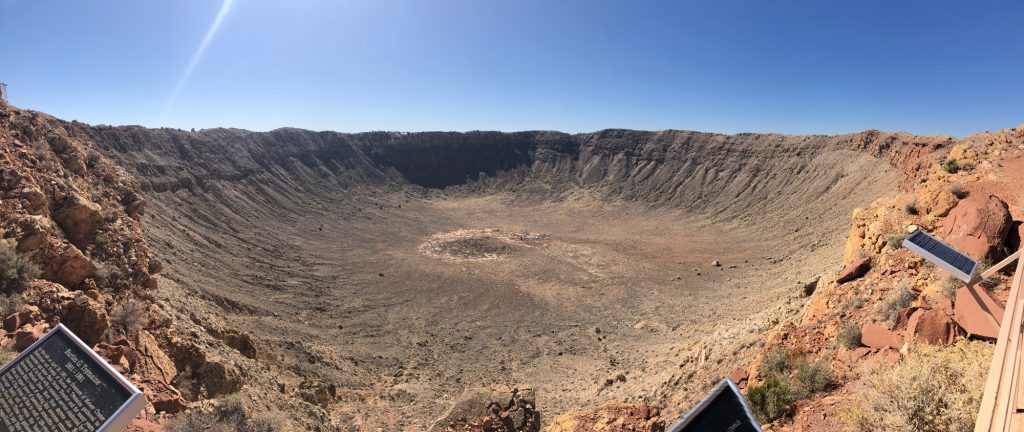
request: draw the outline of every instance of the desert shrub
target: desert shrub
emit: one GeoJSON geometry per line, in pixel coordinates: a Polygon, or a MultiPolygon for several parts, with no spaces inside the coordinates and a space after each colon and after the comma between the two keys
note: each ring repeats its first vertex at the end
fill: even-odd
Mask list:
{"type": "Polygon", "coordinates": [[[905,212],[911,215],[918,215],[919,213],[916,200],[912,200],[914,201],[908,202],[905,206],[905,212]]]}
{"type": "Polygon", "coordinates": [[[19,310],[22,304],[22,299],[20,295],[16,294],[11,294],[7,295],[0,295],[0,320],[19,310]]]}
{"type": "Polygon", "coordinates": [[[123,273],[115,267],[104,265],[99,268],[95,273],[93,277],[94,281],[101,287],[105,287],[115,292],[120,292],[126,290],[131,287],[131,280],[123,273]]]}
{"type": "Polygon", "coordinates": [[[963,186],[959,185],[951,185],[949,188],[949,192],[958,199],[962,199],[966,198],[969,194],[967,190],[963,186]]]}
{"type": "Polygon", "coordinates": [[[899,311],[909,306],[917,298],[918,294],[910,288],[909,280],[905,280],[898,283],[894,288],[878,306],[878,317],[887,322],[892,322],[896,317],[899,311]]]}
{"type": "Polygon", "coordinates": [[[101,154],[95,150],[92,149],[88,151],[86,163],[89,168],[94,168],[99,165],[102,159],[101,154]]]}
{"type": "Polygon", "coordinates": [[[239,393],[233,393],[219,398],[216,407],[216,412],[222,416],[245,416],[247,408],[245,398],[239,393]]]}
{"type": "Polygon", "coordinates": [[[862,378],[842,412],[843,420],[849,430],[866,431],[972,431],[980,405],[994,346],[984,342],[963,340],[951,347],[945,348],[922,344],[913,346],[909,352],[896,366],[882,366],[870,371],[862,378]]]}
{"type": "Polygon", "coordinates": [[[13,244],[6,242],[0,242],[0,292],[5,293],[20,291],[24,288],[27,283],[38,277],[40,273],[38,268],[25,256],[17,253],[13,244]]]}
{"type": "Polygon", "coordinates": [[[772,378],[781,379],[786,379],[798,364],[797,354],[791,351],[780,348],[777,348],[765,354],[761,365],[758,370],[759,377],[763,379],[768,379],[772,378]]]}
{"type": "Polygon", "coordinates": [[[787,381],[774,378],[766,379],[763,384],[751,386],[748,391],[747,396],[753,410],[759,421],[763,423],[769,423],[783,416],[789,408],[797,399],[797,391],[787,381]]]}
{"type": "Polygon", "coordinates": [[[886,246],[892,249],[898,249],[902,247],[902,242],[906,239],[907,235],[906,233],[894,233],[887,236],[886,241],[886,246]]]}
{"type": "Polygon", "coordinates": [[[944,275],[939,283],[938,290],[938,294],[951,299],[954,299],[959,288],[963,286],[963,282],[959,279],[951,275],[944,275]]]}
{"type": "Polygon", "coordinates": [[[264,412],[254,416],[250,419],[249,424],[250,430],[253,432],[282,432],[290,429],[289,422],[282,414],[275,412],[264,412]]]}
{"type": "Polygon", "coordinates": [[[847,349],[852,349],[861,346],[861,327],[855,323],[849,322],[844,322],[839,325],[836,336],[838,344],[847,349]]]}
{"type": "Polygon", "coordinates": [[[799,399],[807,398],[816,393],[826,390],[834,384],[832,371],[825,359],[821,359],[814,362],[809,362],[801,364],[797,369],[794,377],[796,385],[797,395],[799,399]]]}
{"type": "Polygon", "coordinates": [[[95,237],[94,242],[98,247],[103,247],[109,244],[111,240],[109,236],[105,233],[98,233],[95,237]]]}
{"type": "Polygon", "coordinates": [[[149,318],[149,309],[147,303],[133,299],[115,304],[112,308],[110,316],[112,326],[125,335],[132,335],[139,332],[147,325],[149,318]]]}
{"type": "Polygon", "coordinates": [[[953,174],[957,173],[961,168],[959,164],[956,159],[949,158],[945,160],[942,164],[942,168],[948,173],[953,174]]]}
{"type": "Polygon", "coordinates": [[[863,307],[866,301],[864,298],[860,297],[855,297],[848,304],[850,308],[855,310],[859,309],[863,307]]]}

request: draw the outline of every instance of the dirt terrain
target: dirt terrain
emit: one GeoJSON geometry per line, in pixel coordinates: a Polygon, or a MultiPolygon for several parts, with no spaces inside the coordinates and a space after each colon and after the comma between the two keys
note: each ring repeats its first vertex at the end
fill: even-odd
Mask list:
{"type": "Polygon", "coordinates": [[[558,413],[610,402],[641,401],[657,406],[668,420],[684,412],[732,367],[748,363],[768,332],[803,306],[798,288],[841,263],[851,210],[906,184],[931,151],[949,144],[950,138],[869,132],[840,136],[721,135],[679,131],[649,132],[614,130],[575,135],[547,132],[500,133],[344,134],[286,129],[265,133],[220,129],[195,132],[65,124],[72,135],[92,143],[138,178],[150,207],[142,225],[150,246],[164,263],[158,297],[194,335],[239,332],[253,335],[259,352],[247,359],[226,351],[240,365],[251,397],[288,415],[305,430],[426,430],[469,389],[497,384],[533,389],[542,423],[558,413]],[[680,367],[699,370],[680,385],[680,367]],[[320,389],[330,397],[308,397],[309,389],[320,389]]]}

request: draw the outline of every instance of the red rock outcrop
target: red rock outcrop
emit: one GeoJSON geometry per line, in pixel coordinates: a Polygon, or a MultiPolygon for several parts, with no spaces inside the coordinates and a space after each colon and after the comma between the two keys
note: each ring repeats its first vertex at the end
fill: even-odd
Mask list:
{"type": "Polygon", "coordinates": [[[971,336],[994,339],[998,337],[999,328],[1004,312],[1004,308],[991,298],[983,288],[974,285],[973,289],[966,287],[961,287],[957,292],[954,307],[954,320],[971,336]]]}
{"type": "Polygon", "coordinates": [[[971,196],[957,204],[945,219],[942,229],[942,237],[960,251],[976,259],[990,258],[1002,246],[1012,225],[1012,220],[1006,203],[996,196],[971,196]]]}
{"type": "Polygon", "coordinates": [[[914,314],[910,317],[907,328],[907,337],[912,337],[919,341],[939,345],[949,346],[953,343],[956,335],[956,328],[951,318],[941,310],[937,309],[931,309],[927,310],[921,309],[914,312],[914,314]]]}
{"type": "Polygon", "coordinates": [[[870,258],[862,258],[852,262],[843,269],[836,278],[837,283],[841,284],[861,277],[869,271],[871,267],[871,263],[870,258]]]}
{"type": "Polygon", "coordinates": [[[900,335],[890,330],[885,327],[875,323],[865,323],[861,329],[861,341],[865,346],[876,349],[884,349],[888,348],[897,350],[902,346],[903,341],[900,335]]]}

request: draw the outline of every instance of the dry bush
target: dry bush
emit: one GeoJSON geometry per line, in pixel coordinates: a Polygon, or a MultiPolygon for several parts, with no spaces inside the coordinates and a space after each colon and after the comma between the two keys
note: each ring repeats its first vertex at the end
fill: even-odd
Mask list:
{"type": "Polygon", "coordinates": [[[908,235],[905,233],[895,233],[887,236],[886,241],[886,246],[892,249],[898,249],[902,247],[902,244],[908,235]]]}
{"type": "Polygon", "coordinates": [[[843,419],[848,431],[918,431],[935,432],[972,430],[980,404],[993,351],[992,344],[976,341],[961,341],[951,347],[945,348],[924,344],[914,345],[908,354],[895,366],[881,366],[867,373],[858,384],[858,388],[843,409],[843,419]]]}
{"type": "Polygon", "coordinates": [[[949,188],[949,192],[954,196],[959,199],[963,199],[967,197],[969,193],[963,186],[959,185],[951,185],[949,188]]]}
{"type": "Polygon", "coordinates": [[[0,319],[4,318],[18,311],[22,305],[22,299],[20,295],[16,294],[11,294],[9,295],[0,295],[0,319]]]}
{"type": "Polygon", "coordinates": [[[839,325],[836,336],[838,343],[843,347],[847,349],[852,349],[861,346],[861,339],[862,335],[860,326],[855,323],[849,322],[844,322],[839,325]]]}
{"type": "Polygon", "coordinates": [[[8,242],[0,241],[0,293],[8,293],[21,291],[27,283],[39,276],[40,272],[38,268],[25,256],[17,254],[15,246],[8,242]]]}
{"type": "Polygon", "coordinates": [[[905,205],[905,212],[911,215],[918,215],[919,213],[916,200],[913,200],[905,205]]]}
{"type": "Polygon", "coordinates": [[[938,294],[939,294],[950,299],[954,299],[959,288],[964,285],[961,280],[951,275],[946,275],[939,281],[938,294]]]}
{"type": "Polygon", "coordinates": [[[114,292],[121,292],[131,288],[131,280],[125,274],[115,267],[104,265],[99,268],[95,273],[93,277],[94,281],[102,288],[104,287],[109,289],[114,292]]]}
{"type": "Polygon", "coordinates": [[[238,393],[235,393],[218,398],[213,412],[204,412],[198,409],[187,412],[181,415],[174,421],[168,424],[165,429],[169,432],[191,432],[195,431],[224,432],[230,431],[241,432],[283,432],[291,430],[290,424],[285,416],[277,412],[261,412],[254,414],[250,411],[245,397],[238,393]]]}
{"type": "Polygon", "coordinates": [[[282,432],[291,430],[290,422],[288,420],[284,415],[278,412],[263,412],[252,417],[249,422],[249,427],[252,432],[282,432]]]}
{"type": "Polygon", "coordinates": [[[790,350],[786,350],[781,348],[777,348],[765,354],[761,365],[758,369],[758,374],[760,378],[766,380],[771,378],[786,379],[789,375],[799,364],[798,354],[790,350]]]}
{"type": "Polygon", "coordinates": [[[758,376],[763,380],[763,384],[751,386],[748,392],[748,398],[755,413],[762,422],[770,422],[786,414],[795,402],[831,387],[833,383],[832,372],[826,360],[822,359],[812,363],[807,362],[800,352],[778,348],[766,354],[758,371],[758,376]]]}
{"type": "Polygon", "coordinates": [[[132,335],[142,330],[147,324],[149,320],[149,309],[147,303],[134,299],[115,304],[111,310],[111,325],[116,329],[126,335],[132,335]]]}
{"type": "Polygon", "coordinates": [[[910,280],[906,279],[896,284],[894,288],[879,305],[877,311],[878,317],[886,322],[892,322],[896,317],[899,311],[909,306],[917,298],[918,294],[910,288],[910,280]]]}

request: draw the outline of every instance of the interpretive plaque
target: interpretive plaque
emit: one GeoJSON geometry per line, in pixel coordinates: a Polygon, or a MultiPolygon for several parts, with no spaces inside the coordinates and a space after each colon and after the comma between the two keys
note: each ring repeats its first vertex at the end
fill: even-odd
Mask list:
{"type": "Polygon", "coordinates": [[[667,430],[669,432],[762,432],[760,425],[754,416],[746,399],[732,380],[726,377],[714,390],[700,402],[677,423],[667,430]]]}
{"type": "Polygon", "coordinates": [[[0,432],[42,432],[71,431],[75,432],[122,431],[145,406],[146,402],[141,392],[115,370],[63,325],[58,325],[0,370],[0,432]]]}

